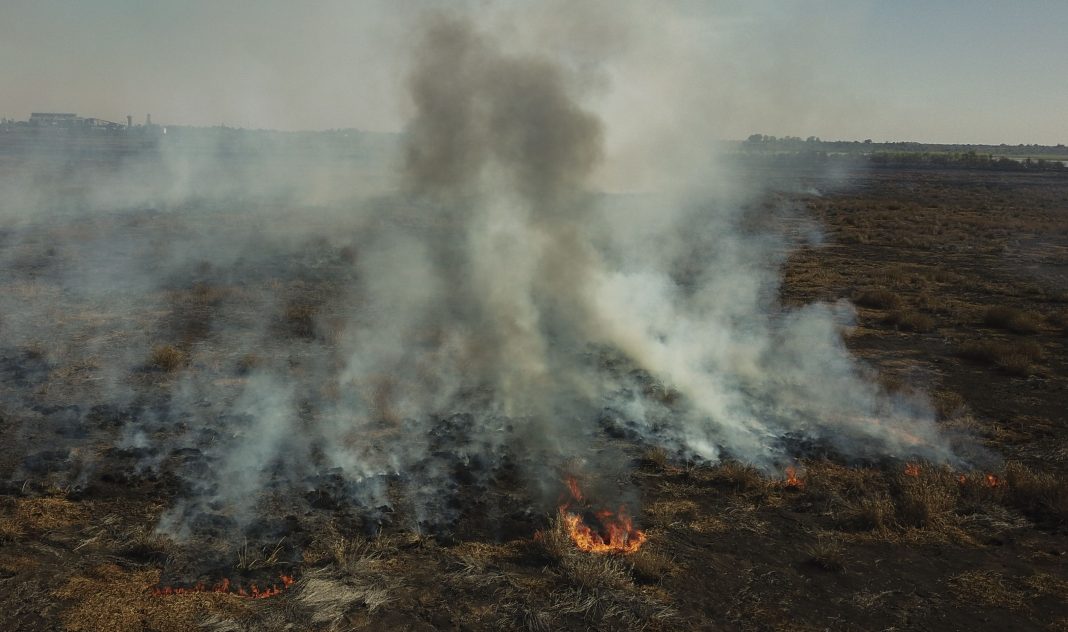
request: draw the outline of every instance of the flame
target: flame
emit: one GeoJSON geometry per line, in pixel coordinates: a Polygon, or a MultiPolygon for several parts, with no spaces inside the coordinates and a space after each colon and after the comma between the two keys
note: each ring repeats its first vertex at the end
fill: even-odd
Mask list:
{"type": "Polygon", "coordinates": [[[795,489],[803,489],[805,485],[804,479],[798,477],[796,468],[793,466],[786,466],[785,471],[786,477],[783,483],[786,488],[795,489]]]}
{"type": "Polygon", "coordinates": [[[911,477],[919,477],[921,472],[920,464],[914,463],[906,463],[904,470],[904,474],[911,477]]]}
{"type": "Polygon", "coordinates": [[[568,477],[566,482],[571,498],[565,501],[559,508],[559,515],[571,539],[580,550],[593,553],[607,553],[628,554],[636,552],[648,538],[644,532],[635,528],[626,506],[622,505],[615,512],[605,509],[590,512],[589,506],[575,477],[568,477]],[[586,516],[596,522],[598,529],[591,528],[586,522],[586,516]],[[584,509],[578,513],[570,509],[574,504],[578,504],[584,509]]]}
{"type": "Polygon", "coordinates": [[[294,583],[295,579],[291,576],[283,574],[278,577],[281,583],[268,586],[261,589],[254,583],[250,583],[247,589],[242,586],[234,586],[229,579],[225,578],[219,582],[210,586],[200,582],[190,587],[177,587],[165,586],[152,588],[151,593],[156,596],[166,596],[201,593],[223,594],[254,599],[262,599],[277,596],[294,583]]]}
{"type": "MultiPolygon", "coordinates": [[[[992,473],[986,473],[981,480],[981,483],[988,487],[993,488],[1004,485],[1004,481],[996,475],[992,473]]],[[[966,484],[968,479],[966,475],[962,474],[958,476],[958,480],[961,485],[966,484]]]]}

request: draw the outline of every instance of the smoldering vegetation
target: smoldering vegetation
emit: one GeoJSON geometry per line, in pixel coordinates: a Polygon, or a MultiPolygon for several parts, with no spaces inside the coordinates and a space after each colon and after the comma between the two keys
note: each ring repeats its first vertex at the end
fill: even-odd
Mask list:
{"type": "MultiPolygon", "coordinates": [[[[295,562],[303,548],[294,525],[323,509],[343,518],[352,530],[374,534],[393,521],[446,535],[472,528],[491,538],[530,533],[558,495],[563,472],[579,472],[626,500],[615,475],[631,461],[613,437],[661,450],[676,462],[715,462],[728,455],[769,473],[809,451],[854,460],[894,457],[958,463],[923,396],[887,393],[845,349],[840,333],[853,318],[848,303],[778,306],[778,268],[792,245],[791,236],[754,227],[739,200],[760,191],[736,190],[721,198],[690,190],[623,196],[594,192],[589,181],[604,158],[604,124],[579,98],[578,77],[548,55],[516,54],[460,16],[427,18],[407,82],[416,113],[395,150],[339,156],[320,147],[295,155],[229,144],[167,143],[130,156],[33,157],[4,167],[0,363],[5,449],[0,471],[10,486],[114,494],[133,481],[149,481],[169,499],[157,529],[168,537],[212,543],[225,559],[245,541],[281,543],[275,558],[295,562]]],[[[172,559],[173,572],[181,576],[194,561],[172,559]]]]}

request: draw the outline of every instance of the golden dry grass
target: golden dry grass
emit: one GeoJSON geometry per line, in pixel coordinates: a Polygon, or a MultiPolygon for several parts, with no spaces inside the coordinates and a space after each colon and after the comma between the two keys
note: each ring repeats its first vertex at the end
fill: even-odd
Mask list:
{"type": "Polygon", "coordinates": [[[152,595],[148,589],[159,581],[159,570],[128,572],[110,563],[92,567],[87,573],[75,575],[53,593],[55,597],[68,603],[61,618],[64,629],[70,632],[140,632],[147,629],[162,632],[181,632],[196,629],[201,618],[211,612],[224,613],[231,617],[240,617],[247,614],[251,605],[250,600],[228,595],[200,593],[162,597],[152,595]]]}
{"type": "Polygon", "coordinates": [[[1026,608],[1026,593],[1016,588],[999,573],[991,570],[974,570],[961,573],[951,578],[948,583],[952,591],[960,601],[970,604],[977,604],[1013,610],[1020,610],[1026,608]]]}
{"type": "Polygon", "coordinates": [[[89,515],[83,506],[63,498],[51,497],[22,498],[6,503],[4,515],[0,516],[0,540],[15,540],[30,534],[40,534],[69,528],[84,523],[89,515]]]}

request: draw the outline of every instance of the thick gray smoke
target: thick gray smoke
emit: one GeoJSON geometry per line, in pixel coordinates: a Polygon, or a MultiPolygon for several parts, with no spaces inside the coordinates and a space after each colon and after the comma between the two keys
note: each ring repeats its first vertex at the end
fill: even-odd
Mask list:
{"type": "MultiPolygon", "coordinates": [[[[6,407],[22,420],[17,438],[29,453],[43,416],[56,417],[56,401],[74,401],[63,459],[83,459],[82,479],[107,458],[131,457],[140,471],[176,473],[181,499],[165,513],[161,529],[175,535],[203,532],[217,522],[249,527],[264,515],[299,514],[306,505],[346,508],[377,520],[398,511],[421,524],[453,521],[461,486],[478,488],[487,512],[506,505],[510,493],[552,498],[560,470],[585,461],[592,472],[623,459],[603,457],[604,432],[667,448],[677,458],[716,460],[727,454],[772,470],[791,460],[799,443],[821,443],[851,457],[889,455],[952,459],[924,403],[887,396],[845,349],[840,333],[852,316],[846,303],[785,310],[777,305],[778,268],[791,243],[775,232],[755,232],[745,224],[744,189],[717,196],[687,189],[627,196],[595,193],[592,182],[605,155],[605,127],[583,99],[582,73],[544,53],[515,53],[461,16],[439,15],[425,20],[408,83],[415,111],[398,154],[311,152],[277,161],[267,149],[245,152],[235,168],[226,152],[171,145],[153,165],[120,164],[60,195],[32,164],[41,186],[9,183],[4,266],[11,274],[2,298],[9,355],[31,352],[49,384],[31,376],[5,393],[6,407]],[[166,376],[144,369],[154,346],[176,344],[183,360],[166,376]],[[110,418],[113,446],[86,439],[110,418]],[[367,166],[395,164],[397,181],[367,166]]],[[[47,470],[48,457],[34,453],[15,472],[26,478],[47,470]]]]}

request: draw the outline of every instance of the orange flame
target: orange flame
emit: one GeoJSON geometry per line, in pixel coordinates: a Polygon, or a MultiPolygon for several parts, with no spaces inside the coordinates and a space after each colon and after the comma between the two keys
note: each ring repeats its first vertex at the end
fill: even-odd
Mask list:
{"type": "MultiPolygon", "coordinates": [[[[1004,485],[1004,481],[996,475],[988,472],[981,480],[982,484],[988,487],[992,488],[1004,485]]],[[[967,483],[968,479],[967,475],[961,474],[958,478],[959,483],[963,485],[967,483]]]]}
{"type": "Polygon", "coordinates": [[[786,466],[785,471],[786,477],[783,483],[786,488],[795,489],[803,489],[805,485],[804,479],[798,477],[796,468],[793,466],[786,466]]]}
{"type": "Polygon", "coordinates": [[[228,577],[215,584],[210,586],[200,582],[190,587],[177,587],[165,586],[152,588],[151,593],[156,596],[166,596],[203,593],[223,594],[254,599],[262,599],[277,596],[292,585],[295,581],[293,577],[283,574],[278,577],[282,585],[275,584],[261,589],[254,583],[249,584],[248,589],[240,586],[234,587],[228,577]]]}
{"type": "Polygon", "coordinates": [[[589,506],[575,477],[568,477],[566,482],[571,498],[563,503],[559,509],[560,517],[574,544],[581,550],[593,553],[607,553],[628,554],[636,552],[648,538],[644,532],[635,528],[626,506],[621,505],[616,512],[604,509],[596,511],[582,511],[578,514],[571,510],[571,506],[576,503],[585,508],[589,506]],[[599,528],[595,529],[586,524],[583,516],[588,516],[596,520],[599,528]]]}
{"type": "Polygon", "coordinates": [[[911,477],[919,477],[921,472],[920,464],[914,463],[906,463],[904,470],[904,474],[911,477]]]}

